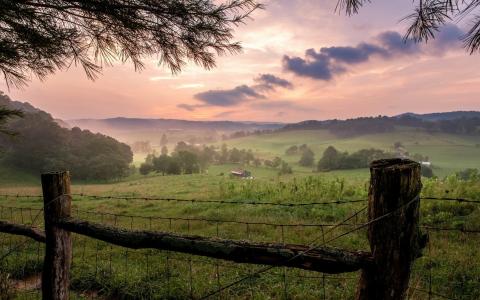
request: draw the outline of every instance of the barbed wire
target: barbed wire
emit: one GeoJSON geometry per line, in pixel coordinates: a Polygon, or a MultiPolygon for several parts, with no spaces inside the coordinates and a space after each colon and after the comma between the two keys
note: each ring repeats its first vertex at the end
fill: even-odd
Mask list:
{"type": "MultiPolygon", "coordinates": [[[[72,193],[71,196],[85,197],[95,199],[131,200],[155,201],[178,202],[203,203],[204,204],[227,204],[250,205],[258,205],[281,206],[289,207],[302,206],[326,205],[335,204],[343,204],[365,202],[369,199],[344,199],[298,203],[287,203],[267,201],[247,200],[208,200],[192,199],[168,197],[138,196],[99,195],[94,195],[82,193],[72,193]]],[[[442,197],[424,196],[419,198],[422,200],[454,201],[462,203],[475,203],[480,204],[480,200],[471,199],[459,197],[458,198],[450,197],[442,197]]],[[[0,194],[0,197],[9,198],[15,197],[16,198],[42,198],[44,195],[20,194],[0,194]]]]}
{"type": "Polygon", "coordinates": [[[37,198],[42,199],[43,197],[43,195],[39,195],[23,194],[0,194],[0,197],[9,198],[37,198]]]}
{"type": "MultiPolygon", "coordinates": [[[[214,291],[213,291],[202,297],[199,299],[206,299],[219,293],[235,285],[255,276],[257,276],[274,268],[276,266],[267,266],[255,272],[241,278],[214,291]]],[[[321,246],[338,238],[349,233],[340,235],[331,239],[326,242],[325,241],[320,245],[314,245],[321,237],[324,241],[324,233],[322,233],[322,236],[317,237],[311,242],[309,247],[307,250],[303,251],[283,262],[285,264],[321,246]]],[[[328,233],[332,231],[336,228],[342,223],[354,218],[356,216],[363,211],[367,209],[367,205],[365,207],[359,210],[349,217],[335,226],[329,229],[327,232],[328,233]]]]}
{"type": "MultiPolygon", "coordinates": [[[[420,201],[420,197],[416,195],[416,197],[394,210],[386,214],[385,214],[346,232],[336,236],[318,245],[316,244],[321,237],[322,236],[317,237],[310,242],[308,249],[299,253],[288,259],[283,262],[284,264],[289,262],[303,255],[340,238],[349,234],[350,234],[371,224],[379,221],[388,217],[392,215],[401,209],[407,207],[411,204],[416,201],[420,201]]],[[[241,278],[201,297],[200,299],[206,299],[219,293],[220,292],[246,280],[252,277],[257,276],[272,269],[277,266],[268,266],[241,278]]],[[[359,210],[352,215],[340,223],[346,222],[353,218],[363,211],[367,209],[367,205],[365,207],[359,210]]],[[[337,227],[335,226],[328,230],[331,231],[337,227]]]]}
{"type": "Polygon", "coordinates": [[[465,233],[480,233],[480,229],[468,229],[461,227],[462,228],[454,227],[438,227],[426,225],[421,225],[420,228],[429,229],[427,230],[446,231],[455,231],[465,233]]]}
{"type": "Polygon", "coordinates": [[[432,197],[428,196],[430,197],[422,197],[419,199],[424,200],[432,200],[447,201],[451,201],[463,203],[475,203],[480,204],[480,200],[476,200],[464,198],[459,198],[441,197],[432,197]]]}
{"type": "MultiPolygon", "coordinates": [[[[328,227],[335,226],[338,224],[318,223],[278,223],[268,222],[248,221],[234,220],[214,219],[210,218],[184,217],[172,217],[150,216],[123,214],[94,211],[77,210],[77,212],[85,214],[100,215],[107,215],[112,217],[135,218],[150,220],[182,221],[195,221],[211,223],[230,223],[246,225],[263,225],[275,227],[328,227]]],[[[354,226],[359,224],[349,223],[345,223],[340,226],[354,226]]]]}
{"type": "MultiPolygon", "coordinates": [[[[232,200],[209,200],[191,199],[167,197],[159,197],[141,196],[137,197],[133,196],[96,195],[92,195],[81,193],[71,194],[73,196],[83,197],[95,199],[116,200],[130,200],[153,201],[178,202],[184,202],[198,204],[215,204],[248,205],[263,205],[272,206],[293,207],[312,206],[321,205],[344,204],[364,202],[369,201],[366,199],[340,200],[335,200],[311,202],[300,203],[270,202],[251,200],[234,201],[232,200]]],[[[18,198],[40,198],[44,196],[39,195],[1,194],[0,197],[9,198],[15,197],[18,198]]]]}
{"type": "MultiPolygon", "coordinates": [[[[229,224],[227,223],[246,225],[260,225],[276,227],[331,227],[338,224],[332,223],[277,223],[271,222],[249,221],[236,220],[193,217],[174,217],[150,216],[127,214],[113,213],[98,211],[91,211],[75,209],[76,213],[96,215],[101,215],[114,217],[133,218],[148,220],[179,221],[194,221],[210,223],[229,224]]],[[[424,223],[419,226],[421,228],[439,231],[455,231],[465,233],[480,233],[480,229],[474,229],[462,227],[446,227],[432,226],[428,223],[424,223]]],[[[12,206],[0,205],[0,209],[8,209],[34,211],[43,211],[43,209],[39,208],[20,207],[12,206]]],[[[338,226],[348,227],[361,225],[365,223],[343,223],[338,226]]]]}
{"type": "Polygon", "coordinates": [[[85,197],[89,198],[98,199],[129,200],[155,201],[178,202],[188,202],[196,204],[215,204],[248,205],[256,205],[279,206],[287,207],[310,206],[319,205],[342,204],[365,202],[369,200],[365,199],[343,200],[335,200],[312,202],[301,203],[269,202],[253,200],[244,200],[240,201],[226,200],[208,200],[192,199],[161,197],[153,197],[145,196],[141,197],[129,196],[112,196],[90,195],[81,193],[79,194],[72,194],[75,196],[85,197]]]}

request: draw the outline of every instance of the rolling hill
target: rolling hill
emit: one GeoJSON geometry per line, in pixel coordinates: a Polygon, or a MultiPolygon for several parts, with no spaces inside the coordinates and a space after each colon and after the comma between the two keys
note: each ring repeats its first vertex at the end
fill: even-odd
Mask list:
{"type": "MultiPolygon", "coordinates": [[[[418,153],[429,157],[434,169],[435,174],[442,177],[467,168],[480,168],[480,135],[466,135],[432,132],[416,128],[398,128],[391,132],[366,134],[356,136],[340,137],[325,129],[311,130],[289,130],[260,135],[254,135],[226,141],[228,146],[244,149],[252,149],[256,155],[265,158],[270,158],[278,156],[290,163],[297,172],[311,173],[312,169],[299,166],[298,161],[301,155],[286,155],[285,151],[289,146],[306,144],[314,151],[316,161],[320,158],[327,147],[331,145],[342,151],[352,152],[362,149],[374,148],[393,152],[393,144],[400,141],[410,154],[418,153]]],[[[368,176],[368,170],[336,171],[339,175],[368,176]]]]}
{"type": "Polygon", "coordinates": [[[162,134],[166,133],[169,137],[170,142],[177,142],[183,140],[187,141],[194,138],[199,142],[206,142],[220,139],[222,134],[229,134],[238,131],[273,130],[283,127],[284,123],[254,122],[214,121],[194,121],[175,119],[150,119],[117,117],[119,118],[99,119],[81,119],[67,120],[66,122],[71,127],[79,127],[83,129],[87,129],[93,132],[99,132],[116,138],[124,142],[131,143],[142,140],[147,140],[154,144],[158,143],[162,134]]]}
{"type": "Polygon", "coordinates": [[[449,120],[453,120],[461,118],[480,118],[480,112],[476,111],[454,111],[450,112],[444,112],[432,113],[422,114],[410,113],[410,112],[399,115],[395,117],[404,117],[406,116],[415,118],[420,119],[426,121],[434,121],[449,120]]]}

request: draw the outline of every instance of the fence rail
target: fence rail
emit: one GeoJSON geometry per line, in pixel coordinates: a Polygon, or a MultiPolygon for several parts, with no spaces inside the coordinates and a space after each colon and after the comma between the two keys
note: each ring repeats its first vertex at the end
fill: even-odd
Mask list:
{"type": "MultiPolygon", "coordinates": [[[[25,209],[30,211],[31,224],[18,224],[0,220],[0,232],[27,237],[46,245],[42,289],[44,299],[68,299],[69,276],[72,253],[72,240],[70,232],[126,248],[124,257],[128,258],[128,249],[155,249],[188,254],[238,263],[257,264],[266,266],[224,284],[218,282],[216,287],[200,298],[207,298],[220,294],[225,290],[278,267],[284,268],[280,275],[286,280],[285,267],[334,274],[362,271],[355,299],[405,299],[408,290],[417,290],[432,296],[449,298],[431,290],[431,282],[428,290],[409,286],[411,267],[414,260],[420,256],[428,238],[419,231],[450,231],[477,234],[480,230],[463,226],[457,227],[444,227],[420,224],[418,210],[420,201],[455,201],[461,203],[480,203],[477,199],[420,197],[420,165],[407,160],[383,160],[374,163],[371,168],[372,173],[369,199],[339,200],[297,203],[254,201],[232,201],[165,198],[159,197],[107,196],[70,193],[69,173],[42,174],[43,195],[0,195],[6,198],[43,198],[44,206],[38,209],[8,206],[0,206],[0,217],[19,209],[22,223],[25,209]],[[352,222],[365,207],[337,224],[311,223],[282,223],[233,220],[116,214],[109,212],[76,210],[77,214],[93,215],[102,219],[106,216],[117,217],[132,218],[130,229],[126,229],[72,217],[71,197],[87,197],[93,199],[102,199],[187,202],[196,204],[235,205],[260,205],[286,207],[311,207],[317,205],[329,205],[368,202],[368,222],[352,222]],[[217,234],[215,238],[152,230],[133,230],[133,217],[150,221],[159,220],[199,221],[217,224],[217,234]],[[265,225],[282,228],[282,243],[270,243],[218,238],[218,224],[228,223],[248,225],[265,225]],[[370,246],[377,250],[372,253],[365,251],[354,251],[328,247],[326,244],[364,228],[368,229],[370,246]],[[320,228],[319,234],[307,244],[285,244],[283,236],[283,227],[299,227],[320,228]],[[347,231],[325,239],[325,235],[340,227],[348,227],[347,231]],[[45,232],[35,226],[36,220],[43,211],[45,232]],[[391,253],[402,253],[401,257],[391,253]],[[36,212],[33,218],[32,211],[36,212]]],[[[26,241],[14,247],[9,247],[7,255],[26,245],[26,241]]],[[[325,285],[326,274],[319,276],[303,276],[307,278],[322,279],[325,285]]],[[[220,263],[214,263],[218,280],[220,263]]],[[[94,261],[98,260],[98,242],[94,261]]],[[[193,260],[188,258],[191,273],[193,260]]],[[[151,254],[146,254],[147,266],[151,254]]],[[[344,277],[352,280],[357,277],[344,277]]],[[[167,268],[169,259],[167,254],[167,268]]]]}
{"type": "Polygon", "coordinates": [[[25,236],[31,238],[36,241],[44,243],[46,239],[45,232],[41,231],[38,229],[34,227],[18,224],[0,220],[0,232],[16,235],[20,235],[25,236]]]}

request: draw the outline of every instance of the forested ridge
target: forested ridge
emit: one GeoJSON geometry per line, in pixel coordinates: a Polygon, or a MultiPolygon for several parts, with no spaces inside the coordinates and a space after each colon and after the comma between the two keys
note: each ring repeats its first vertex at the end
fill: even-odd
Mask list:
{"type": "Polygon", "coordinates": [[[12,118],[5,125],[6,129],[16,134],[14,136],[0,135],[1,164],[26,171],[30,173],[37,174],[50,171],[69,170],[75,179],[88,179],[103,180],[119,178],[128,175],[130,170],[130,165],[133,159],[133,155],[129,146],[105,135],[97,134],[75,127],[71,129],[61,128],[50,114],[35,108],[29,104],[10,100],[8,96],[0,93],[0,106],[18,109],[24,112],[24,116],[20,118],[12,118]]]}
{"type": "Polygon", "coordinates": [[[367,134],[392,132],[399,127],[408,127],[421,129],[432,133],[437,132],[456,134],[464,134],[469,135],[476,134],[480,134],[480,117],[474,114],[464,115],[458,114],[458,118],[452,119],[439,119],[431,120],[423,119],[418,115],[413,115],[406,114],[392,117],[383,116],[354,118],[356,119],[338,120],[337,119],[324,121],[310,120],[287,125],[279,130],[308,130],[325,129],[338,136],[345,137],[367,134]]]}

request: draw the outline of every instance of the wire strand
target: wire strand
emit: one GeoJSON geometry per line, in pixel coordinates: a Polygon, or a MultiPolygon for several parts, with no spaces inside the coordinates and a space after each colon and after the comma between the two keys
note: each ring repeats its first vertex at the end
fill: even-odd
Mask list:
{"type": "MultiPolygon", "coordinates": [[[[382,220],[395,213],[404,207],[408,207],[412,203],[421,199],[417,195],[416,197],[393,211],[381,216],[374,219],[353,229],[332,238],[318,245],[314,244],[323,236],[316,237],[310,244],[311,245],[307,250],[303,251],[284,261],[284,264],[289,262],[305,254],[340,238],[365,227],[375,222],[382,220]]],[[[200,298],[201,299],[206,299],[224,290],[229,288],[250,278],[261,274],[270,270],[277,266],[267,266],[255,272],[241,278],[231,283],[224,286],[220,289],[215,290],[200,298]]],[[[353,218],[360,213],[368,208],[366,206],[348,218],[341,222],[345,222],[353,218]]],[[[333,230],[336,226],[330,229],[333,230]]]]}

